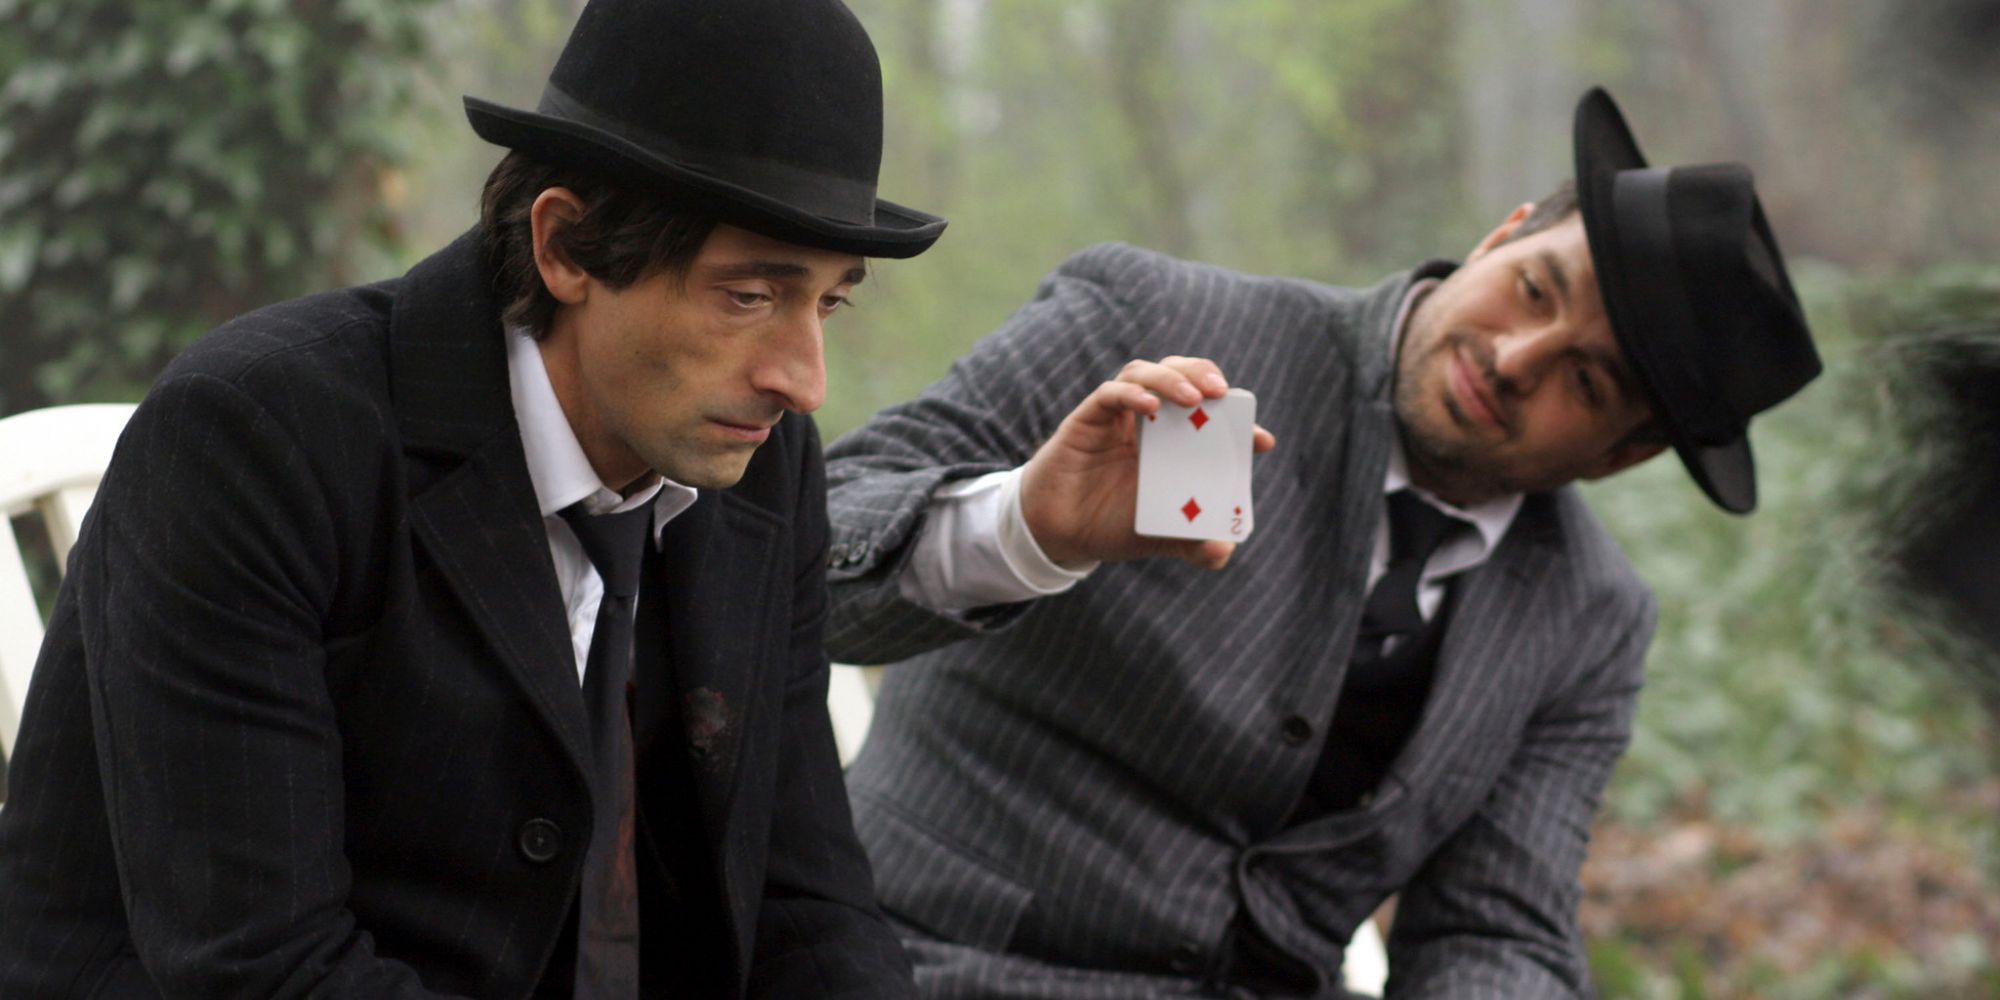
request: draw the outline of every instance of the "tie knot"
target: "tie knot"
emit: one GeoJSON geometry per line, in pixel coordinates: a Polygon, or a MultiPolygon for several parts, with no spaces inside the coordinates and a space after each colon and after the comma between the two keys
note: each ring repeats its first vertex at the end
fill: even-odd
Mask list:
{"type": "Polygon", "coordinates": [[[1421,566],[1452,531],[1463,522],[1432,505],[1408,489],[1392,492],[1387,499],[1391,546],[1390,560],[1393,564],[1412,560],[1421,566]]]}
{"type": "Polygon", "coordinates": [[[637,594],[648,531],[651,524],[652,504],[647,504],[629,511],[597,515],[587,513],[580,502],[560,510],[560,514],[571,527],[603,581],[607,596],[629,598],[637,594]]]}

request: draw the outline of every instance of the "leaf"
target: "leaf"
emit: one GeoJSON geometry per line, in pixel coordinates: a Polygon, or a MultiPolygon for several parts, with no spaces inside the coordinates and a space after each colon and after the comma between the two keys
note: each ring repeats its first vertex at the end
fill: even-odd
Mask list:
{"type": "Polygon", "coordinates": [[[220,19],[210,16],[197,16],[186,21],[169,46],[163,64],[169,75],[186,76],[199,65],[224,61],[234,54],[234,44],[228,31],[220,19]]]}
{"type": "Polygon", "coordinates": [[[129,256],[114,261],[111,268],[111,304],[115,309],[124,310],[132,308],[150,288],[158,271],[157,267],[149,257],[129,256]]]}
{"type": "Polygon", "coordinates": [[[13,295],[25,289],[33,275],[37,255],[40,248],[40,235],[32,225],[15,224],[0,228],[0,295],[13,295]]]}

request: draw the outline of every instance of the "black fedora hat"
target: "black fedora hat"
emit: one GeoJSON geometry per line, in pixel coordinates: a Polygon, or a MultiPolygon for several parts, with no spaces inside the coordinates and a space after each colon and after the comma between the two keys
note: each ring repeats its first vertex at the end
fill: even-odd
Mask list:
{"type": "Polygon", "coordinates": [[[1757,493],[1748,429],[1750,418],[1794,394],[1821,372],[1821,365],[1778,246],[1765,219],[1748,167],[1735,163],[1656,168],[1648,166],[1615,103],[1602,88],[1593,88],[1579,101],[1574,126],[1578,200],[1604,304],[1614,334],[1666,435],[1694,479],[1717,505],[1736,514],[1755,508],[1757,493]]]}
{"type": "Polygon", "coordinates": [[[711,207],[723,220],[788,242],[874,257],[907,258],[925,251],[944,230],[945,219],[876,198],[882,142],[881,78],[876,52],[860,22],[837,0],[590,0],[580,15],[534,112],[516,109],[468,96],[463,99],[472,127],[482,138],[556,164],[605,172],[633,182],[671,189],[711,207]]]}

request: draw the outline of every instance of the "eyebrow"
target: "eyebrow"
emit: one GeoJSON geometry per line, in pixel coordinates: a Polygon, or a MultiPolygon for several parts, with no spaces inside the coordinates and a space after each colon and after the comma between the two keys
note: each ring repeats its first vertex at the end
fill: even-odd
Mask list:
{"type": "MultiPolygon", "coordinates": [[[[732,280],[759,278],[778,280],[793,280],[810,277],[812,272],[806,266],[793,262],[774,260],[758,259],[734,263],[711,265],[705,268],[717,279],[732,280]]],[[[843,273],[841,284],[857,284],[865,280],[867,273],[866,265],[857,265],[843,273]]]]}
{"type": "Polygon", "coordinates": [[[1547,271],[1561,298],[1567,303],[1570,295],[1570,285],[1565,271],[1560,260],[1552,251],[1543,250],[1540,255],[1541,262],[1547,271]]]}

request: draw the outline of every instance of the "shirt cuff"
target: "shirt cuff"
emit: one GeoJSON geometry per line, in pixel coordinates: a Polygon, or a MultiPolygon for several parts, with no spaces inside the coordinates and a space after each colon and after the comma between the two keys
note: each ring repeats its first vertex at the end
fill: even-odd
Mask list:
{"type": "Polygon", "coordinates": [[[1021,470],[1017,468],[944,484],[933,492],[929,511],[897,583],[904,599],[939,613],[956,615],[975,608],[1012,603],[1065,592],[1096,569],[1097,562],[1066,566],[1051,561],[1030,534],[1019,506],[1021,470]]]}
{"type": "Polygon", "coordinates": [[[1085,578],[1101,564],[1095,560],[1066,565],[1050,560],[1033,536],[1026,524],[1020,503],[1022,468],[988,475],[999,478],[998,540],[1001,553],[1019,581],[1043,594],[1061,593],[1085,578]]]}

